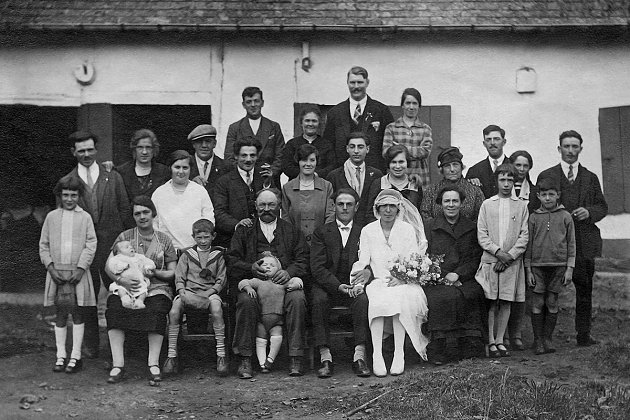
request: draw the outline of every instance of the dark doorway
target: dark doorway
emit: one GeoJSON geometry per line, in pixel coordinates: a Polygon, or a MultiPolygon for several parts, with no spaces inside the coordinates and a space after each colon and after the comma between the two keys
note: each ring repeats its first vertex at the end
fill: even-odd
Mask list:
{"type": "Polygon", "coordinates": [[[47,211],[55,207],[55,199],[52,191],[57,180],[71,170],[75,162],[65,138],[76,129],[77,117],[77,107],[46,107],[23,105],[7,105],[0,108],[0,190],[0,292],[11,292],[43,291],[46,271],[39,259],[38,246],[41,227],[47,211]]]}
{"type": "Polygon", "coordinates": [[[192,151],[192,146],[187,140],[187,136],[194,127],[201,124],[211,124],[211,107],[202,105],[112,105],[112,123],[113,159],[116,166],[133,158],[129,146],[129,141],[132,135],[136,130],[145,128],[152,130],[156,135],[160,144],[160,153],[156,160],[164,163],[171,152],[180,149],[192,151]]]}

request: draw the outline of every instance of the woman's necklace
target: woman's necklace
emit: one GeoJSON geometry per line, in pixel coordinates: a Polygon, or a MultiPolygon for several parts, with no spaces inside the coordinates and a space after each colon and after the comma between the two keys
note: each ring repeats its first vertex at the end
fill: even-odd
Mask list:
{"type": "MultiPolygon", "coordinates": [[[[143,235],[138,228],[137,230],[136,228],[136,250],[142,249],[140,250],[142,250],[141,254],[146,254],[145,243],[150,244],[152,241],[155,234],[154,230],[150,235],[143,235]]],[[[148,249],[148,245],[146,247],[148,249]]]]}
{"type": "Polygon", "coordinates": [[[303,178],[300,176],[299,180],[300,184],[300,189],[312,189],[314,185],[314,178],[311,179],[310,182],[304,182],[303,178]]]}

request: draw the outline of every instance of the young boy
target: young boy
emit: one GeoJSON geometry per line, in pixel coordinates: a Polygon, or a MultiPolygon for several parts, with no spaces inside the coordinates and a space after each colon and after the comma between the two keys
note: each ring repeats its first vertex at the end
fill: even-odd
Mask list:
{"type": "Polygon", "coordinates": [[[261,256],[261,266],[266,272],[266,279],[244,279],[237,285],[240,291],[244,290],[253,298],[258,297],[261,310],[261,319],[257,326],[256,341],[256,351],[262,373],[269,373],[272,368],[275,359],[280,349],[283,337],[282,332],[284,305],[284,296],[287,291],[302,289],[303,285],[302,279],[295,277],[291,278],[285,285],[280,285],[270,281],[274,274],[282,268],[279,259],[268,251],[264,251],[261,256]],[[267,344],[269,340],[269,352],[267,355],[267,344]]]}
{"type": "Polygon", "coordinates": [[[537,185],[539,191],[537,195],[541,202],[541,207],[530,215],[529,224],[530,237],[525,257],[525,263],[527,279],[529,286],[534,288],[531,319],[535,341],[535,354],[552,353],[556,351],[552,344],[552,337],[558,315],[558,294],[562,287],[566,286],[571,282],[575,265],[576,253],[575,231],[572,217],[562,204],[559,204],[560,192],[559,187],[552,178],[543,178],[537,185]],[[546,306],[546,312],[542,312],[546,306]]]}
{"type": "Polygon", "coordinates": [[[107,263],[111,272],[123,279],[136,280],[140,282],[140,287],[138,291],[133,293],[117,282],[110,290],[114,293],[119,295],[123,307],[131,309],[145,309],[144,301],[147,296],[150,280],[148,276],[152,275],[156,267],[154,262],[150,259],[141,254],[136,253],[135,250],[129,241],[119,241],[113,248],[114,255],[108,259],[107,263]]]}
{"type": "Polygon", "coordinates": [[[178,262],[175,274],[175,286],[177,294],[174,300],[169,316],[168,339],[168,355],[163,367],[163,373],[173,373],[178,370],[177,353],[177,343],[181,316],[186,309],[209,310],[213,318],[213,327],[215,335],[217,358],[217,372],[222,376],[226,376],[228,372],[228,365],[225,349],[225,327],[222,309],[222,300],[219,295],[226,283],[226,264],[223,256],[224,248],[210,246],[215,236],[215,228],[213,223],[206,219],[200,219],[192,225],[192,235],[196,243],[193,247],[184,250],[178,262]]]}
{"type": "Polygon", "coordinates": [[[512,196],[515,170],[511,164],[502,164],[493,172],[497,182],[498,194],[484,201],[480,209],[477,228],[479,244],[484,250],[476,278],[484,290],[484,294],[490,302],[488,317],[489,346],[488,350],[490,357],[505,357],[511,355],[503,343],[511,308],[511,302],[525,302],[525,274],[523,264],[523,255],[528,245],[528,214],[527,203],[512,196]]]}

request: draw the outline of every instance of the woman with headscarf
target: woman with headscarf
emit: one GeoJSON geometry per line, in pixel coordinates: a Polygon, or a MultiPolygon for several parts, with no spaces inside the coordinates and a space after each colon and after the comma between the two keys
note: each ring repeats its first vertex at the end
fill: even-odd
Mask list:
{"type": "Polygon", "coordinates": [[[393,330],[395,347],[394,357],[390,370],[391,375],[401,375],[404,370],[404,338],[408,334],[415,349],[422,358],[426,360],[426,348],[428,340],[421,331],[421,324],[426,321],[428,310],[426,297],[420,285],[408,284],[403,280],[391,276],[390,266],[397,258],[406,257],[414,253],[422,255],[426,252],[427,245],[421,219],[414,206],[402,197],[401,193],[392,189],[387,189],[380,192],[374,203],[374,210],[377,220],[365,226],[361,233],[359,259],[352,267],[352,273],[370,266],[375,278],[367,285],[366,290],[369,302],[368,315],[373,345],[373,373],[380,378],[388,373],[382,353],[383,332],[393,330]]]}

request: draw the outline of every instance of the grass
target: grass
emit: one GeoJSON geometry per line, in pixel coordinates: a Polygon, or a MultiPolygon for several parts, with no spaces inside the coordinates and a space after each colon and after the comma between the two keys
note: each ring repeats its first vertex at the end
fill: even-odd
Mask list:
{"type": "Polygon", "coordinates": [[[23,306],[0,305],[0,337],[0,358],[19,354],[40,352],[48,348],[54,348],[54,338],[53,327],[47,324],[45,319],[46,313],[43,307],[39,306],[35,307],[23,306]]]}
{"type": "Polygon", "coordinates": [[[624,340],[604,343],[596,349],[592,361],[592,365],[600,371],[622,377],[630,377],[630,339],[626,339],[624,340]]]}
{"type": "Polygon", "coordinates": [[[547,381],[539,382],[512,374],[509,369],[486,363],[481,363],[477,360],[458,364],[453,368],[440,371],[413,373],[378,389],[373,389],[345,400],[331,399],[323,404],[329,412],[333,406],[340,412],[347,412],[379,395],[391,390],[365,411],[355,414],[354,418],[373,419],[389,418],[402,419],[442,419],[446,418],[469,419],[580,419],[587,418],[625,420],[630,412],[630,390],[618,385],[593,382],[572,386],[547,381]]]}

